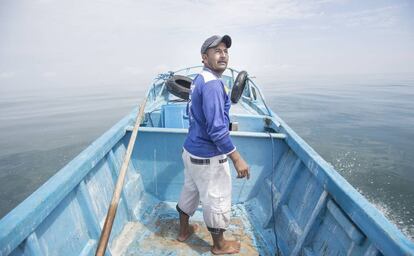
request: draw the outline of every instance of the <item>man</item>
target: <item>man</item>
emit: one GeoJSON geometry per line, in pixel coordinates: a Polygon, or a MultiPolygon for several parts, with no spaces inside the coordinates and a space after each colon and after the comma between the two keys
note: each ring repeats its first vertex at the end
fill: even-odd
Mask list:
{"type": "Polygon", "coordinates": [[[205,40],[201,48],[201,54],[204,67],[201,73],[197,75],[192,84],[188,112],[190,123],[189,131],[183,147],[183,160],[185,168],[185,179],[184,184],[177,207],[180,217],[180,232],[177,239],[183,243],[194,231],[195,227],[189,225],[189,216],[193,215],[201,199],[204,220],[213,240],[212,254],[221,254],[238,253],[240,249],[240,242],[225,240],[223,234],[229,223],[231,211],[231,180],[230,169],[227,157],[231,159],[237,172],[237,178],[249,178],[249,168],[231,141],[229,134],[229,111],[231,104],[224,84],[220,77],[227,67],[229,58],[228,49],[231,45],[231,38],[226,34],[225,36],[213,36],[205,40]]]}

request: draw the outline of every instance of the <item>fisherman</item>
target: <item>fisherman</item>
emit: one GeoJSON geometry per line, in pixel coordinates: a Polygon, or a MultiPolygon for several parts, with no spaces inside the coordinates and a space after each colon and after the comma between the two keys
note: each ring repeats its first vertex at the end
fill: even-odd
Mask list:
{"type": "Polygon", "coordinates": [[[182,156],[185,168],[184,172],[185,178],[179,201],[176,207],[180,216],[180,231],[177,239],[182,242],[188,239],[197,227],[189,224],[189,217],[193,215],[200,201],[202,205],[204,221],[212,237],[213,243],[210,251],[214,254],[225,254],[238,253],[240,249],[240,241],[225,240],[223,234],[229,224],[231,211],[231,194],[232,186],[228,156],[231,160],[237,172],[237,178],[250,178],[249,167],[234,146],[229,135],[229,111],[231,104],[224,83],[221,79],[222,73],[226,70],[229,58],[228,50],[232,42],[229,35],[220,36],[214,35],[205,40],[201,48],[201,55],[204,66],[202,72],[195,77],[191,86],[191,91],[187,110],[190,122],[189,131],[183,147],[183,152],[182,156]]]}

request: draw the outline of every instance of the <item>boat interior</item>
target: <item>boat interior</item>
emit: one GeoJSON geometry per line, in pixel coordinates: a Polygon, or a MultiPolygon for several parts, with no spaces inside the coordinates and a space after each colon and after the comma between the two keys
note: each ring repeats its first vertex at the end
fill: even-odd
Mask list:
{"type": "MultiPolygon", "coordinates": [[[[240,255],[380,255],[411,250],[403,235],[327,163],[279,118],[267,108],[260,90],[250,81],[237,104],[232,105],[230,117],[232,123],[231,136],[233,142],[250,167],[251,179],[237,179],[234,168],[230,162],[232,176],[232,222],[225,233],[226,238],[241,241],[240,255]]],[[[163,82],[172,74],[164,74],[156,79],[148,92],[144,118],[135,143],[112,230],[106,255],[210,255],[211,238],[203,221],[201,208],[190,218],[190,222],[199,226],[195,233],[184,243],[177,241],[178,229],[178,213],[175,208],[184,180],[184,168],[181,156],[188,125],[186,102],[168,93],[163,82]]],[[[99,138],[53,177],[3,221],[7,224],[11,255],[78,255],[89,255],[94,254],[119,172],[132,132],[137,110],[134,110],[99,138]],[[65,234],[63,239],[55,234],[65,234]]],[[[231,90],[235,74],[231,73],[223,77],[231,90]]],[[[195,77],[187,70],[183,70],[184,75],[195,77]]]]}
{"type": "MultiPolygon", "coordinates": [[[[230,165],[233,176],[231,224],[225,234],[227,238],[241,241],[241,250],[239,255],[274,255],[278,253],[285,255],[338,255],[372,253],[380,256],[378,251],[340,207],[332,196],[325,190],[317,176],[317,171],[310,169],[297,154],[286,142],[286,137],[278,122],[270,117],[271,113],[268,109],[258,88],[253,84],[248,84],[239,102],[232,105],[230,116],[231,122],[237,124],[235,129],[231,131],[232,139],[240,152],[249,164],[251,169],[251,179],[237,179],[235,169],[230,165]]],[[[140,197],[136,197],[136,193],[127,192],[134,200],[125,206],[125,218],[129,217],[126,210],[131,208],[134,221],[124,226],[112,243],[112,252],[117,255],[210,255],[211,238],[203,221],[201,206],[189,221],[198,224],[199,228],[186,243],[181,243],[176,240],[179,225],[178,214],[175,208],[184,181],[181,154],[188,124],[186,109],[187,104],[160,88],[154,98],[153,105],[148,105],[146,116],[140,131],[132,158],[132,163],[128,187],[140,188],[140,197]]],[[[231,89],[231,76],[223,77],[231,89]]],[[[119,145],[122,151],[125,146],[119,145]]]]}
{"type": "MultiPolygon", "coordinates": [[[[129,217],[126,209],[131,209],[134,221],[124,226],[112,243],[112,254],[120,255],[210,255],[211,237],[204,223],[201,206],[197,210],[190,220],[191,224],[197,224],[198,229],[184,244],[176,240],[179,222],[176,207],[184,180],[183,171],[184,167],[181,159],[182,147],[188,127],[187,102],[169,93],[161,82],[155,85],[149,94],[156,93],[150,100],[145,112],[145,118],[141,126],[132,157],[132,168],[127,179],[130,184],[126,184],[125,191],[129,187],[140,188],[140,197],[131,196],[136,200],[125,206],[125,218],[129,217]]],[[[230,115],[232,126],[232,138],[241,152],[252,168],[252,177],[248,180],[233,179],[232,202],[233,200],[231,224],[225,234],[226,238],[240,241],[242,245],[240,255],[274,255],[275,249],[275,229],[274,220],[269,217],[272,211],[270,187],[272,183],[272,177],[271,166],[283,155],[277,155],[275,151],[279,151],[284,135],[275,132],[276,126],[272,122],[266,106],[257,87],[248,85],[239,102],[232,105],[230,115]]],[[[231,76],[225,76],[226,86],[231,87],[231,76]]],[[[125,146],[120,144],[120,157],[125,146]]],[[[232,167],[232,176],[236,177],[236,173],[232,167]]],[[[294,162],[294,158],[286,161],[294,162]]],[[[128,133],[133,129],[129,126],[128,133]]],[[[124,137],[127,142],[129,137],[124,137]]]]}

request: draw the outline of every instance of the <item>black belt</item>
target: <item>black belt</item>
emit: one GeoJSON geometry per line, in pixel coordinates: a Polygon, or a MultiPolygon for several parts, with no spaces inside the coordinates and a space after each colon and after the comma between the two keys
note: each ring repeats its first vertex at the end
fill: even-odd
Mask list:
{"type": "MultiPolygon", "coordinates": [[[[190,155],[190,159],[193,164],[202,165],[209,165],[210,163],[210,159],[200,159],[192,158],[190,155]]],[[[227,162],[227,157],[223,159],[219,159],[219,163],[221,163],[219,164],[227,162]]]]}

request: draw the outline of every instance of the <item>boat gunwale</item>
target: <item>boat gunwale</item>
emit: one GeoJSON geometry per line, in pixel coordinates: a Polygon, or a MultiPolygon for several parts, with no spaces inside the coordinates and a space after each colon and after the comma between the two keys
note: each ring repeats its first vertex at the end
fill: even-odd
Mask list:
{"type": "Polygon", "coordinates": [[[126,131],[125,127],[132,124],[138,108],[133,108],[135,109],[123,118],[93,142],[85,149],[43,184],[28,197],[16,207],[0,220],[0,255],[7,255],[13,251],[21,243],[44,221],[73,190],[105,156],[125,135],[126,131]]]}
{"type": "Polygon", "coordinates": [[[375,207],[342,176],[335,170],[335,168],[324,159],[275,113],[271,110],[272,120],[274,122],[276,132],[287,134],[285,140],[288,145],[314,176],[323,187],[346,214],[350,218],[377,249],[385,255],[393,255],[397,252],[403,255],[409,255],[414,253],[414,243],[411,241],[375,207]]]}
{"type": "MultiPolygon", "coordinates": [[[[148,132],[169,133],[175,133],[184,134],[188,133],[188,129],[184,128],[172,128],[152,127],[139,127],[139,132],[148,132]]],[[[269,138],[269,133],[267,132],[261,132],[239,131],[230,131],[230,135],[233,137],[248,137],[265,138],[269,138]]],[[[270,133],[273,139],[285,139],[286,135],[282,133],[270,133]]],[[[133,127],[131,126],[127,126],[126,129],[127,132],[132,132],[133,127]]]]}

